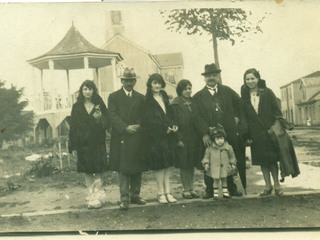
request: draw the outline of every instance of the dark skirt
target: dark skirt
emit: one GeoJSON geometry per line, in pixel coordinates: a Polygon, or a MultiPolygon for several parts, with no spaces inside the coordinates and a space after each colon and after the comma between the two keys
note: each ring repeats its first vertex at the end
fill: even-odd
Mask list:
{"type": "Polygon", "coordinates": [[[105,144],[96,144],[98,145],[93,145],[87,146],[80,148],[77,152],[78,159],[77,164],[77,169],[79,173],[99,173],[106,172],[108,169],[106,146],[105,144]]]}
{"type": "Polygon", "coordinates": [[[276,163],[279,161],[279,153],[271,138],[268,134],[264,134],[264,135],[260,140],[260,141],[253,142],[251,145],[252,165],[268,166],[268,165],[276,163]]]}

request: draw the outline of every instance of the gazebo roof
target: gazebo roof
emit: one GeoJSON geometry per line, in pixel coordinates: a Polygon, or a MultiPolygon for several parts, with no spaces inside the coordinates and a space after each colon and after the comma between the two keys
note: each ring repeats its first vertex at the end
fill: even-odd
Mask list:
{"type": "Polygon", "coordinates": [[[71,69],[80,69],[84,68],[84,63],[83,58],[88,56],[89,64],[89,68],[98,68],[110,65],[112,57],[118,60],[122,60],[122,56],[118,53],[98,48],[93,45],[83,37],[81,33],[72,25],[64,37],[53,49],[42,55],[38,57],[32,59],[27,61],[32,65],[40,69],[49,69],[49,61],[52,60],[54,61],[54,69],[62,69],[66,70],[71,69]]]}

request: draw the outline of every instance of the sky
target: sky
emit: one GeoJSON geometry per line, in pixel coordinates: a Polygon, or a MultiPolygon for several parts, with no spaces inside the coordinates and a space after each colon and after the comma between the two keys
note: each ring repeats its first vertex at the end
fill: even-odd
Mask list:
{"type": "MultiPolygon", "coordinates": [[[[175,52],[182,52],[184,60],[184,78],[191,80],[194,93],[205,85],[201,74],[204,70],[204,65],[214,62],[212,44],[209,37],[205,36],[180,34],[168,31],[158,10],[181,8],[197,8],[238,7],[253,13],[253,20],[260,18],[267,12],[266,18],[261,25],[263,33],[248,36],[244,42],[237,42],[233,47],[229,41],[218,41],[220,63],[223,84],[230,86],[238,93],[243,82],[243,74],[246,69],[254,67],[259,70],[261,77],[267,81],[267,85],[280,97],[280,86],[319,70],[320,56],[320,3],[316,1],[293,1],[285,0],[279,4],[271,0],[264,1],[190,1],[170,2],[107,2],[83,3],[79,2],[57,3],[0,3],[0,79],[5,80],[8,86],[13,84],[19,87],[25,87],[25,96],[30,99],[39,88],[40,84],[40,72],[25,61],[39,56],[52,49],[64,36],[70,27],[73,20],[75,26],[89,42],[98,47],[102,47],[106,40],[106,11],[115,10],[121,10],[125,27],[124,36],[155,54],[175,52]]],[[[66,91],[65,87],[61,88],[62,82],[45,82],[45,87],[57,91],[66,91]]],[[[71,76],[71,89],[77,89],[79,82],[73,81],[71,76]]],[[[61,81],[65,81],[65,77],[61,75],[61,81]]]]}

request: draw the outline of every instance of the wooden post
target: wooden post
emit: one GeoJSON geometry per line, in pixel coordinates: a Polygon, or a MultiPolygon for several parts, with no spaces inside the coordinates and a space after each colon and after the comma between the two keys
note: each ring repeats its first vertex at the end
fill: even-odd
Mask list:
{"type": "Polygon", "coordinates": [[[62,160],[61,145],[61,141],[59,140],[58,144],[59,152],[60,165],[60,169],[61,171],[63,167],[62,160]]]}
{"type": "MultiPolygon", "coordinates": [[[[67,152],[67,156],[68,166],[70,170],[70,156],[67,152]]],[[[69,151],[68,140],[66,140],[66,147],[68,153],[69,151]]]]}
{"type": "Polygon", "coordinates": [[[69,70],[66,70],[67,80],[68,97],[68,107],[71,107],[72,106],[72,102],[70,90],[70,81],[69,70]]]}

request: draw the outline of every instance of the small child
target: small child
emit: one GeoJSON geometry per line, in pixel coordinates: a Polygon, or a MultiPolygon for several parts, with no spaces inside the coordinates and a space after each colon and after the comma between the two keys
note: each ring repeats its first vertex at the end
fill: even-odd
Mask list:
{"type": "Polygon", "coordinates": [[[230,195],[228,191],[227,184],[227,176],[232,174],[236,169],[236,161],[234,153],[232,146],[227,143],[226,139],[226,134],[223,127],[218,124],[218,126],[210,129],[210,136],[213,142],[211,146],[207,147],[205,153],[204,157],[202,161],[202,164],[205,170],[206,174],[214,179],[213,189],[214,191],[214,199],[217,199],[219,195],[219,189],[218,191],[220,181],[221,179],[222,184],[223,198],[230,198],[230,195]]]}

